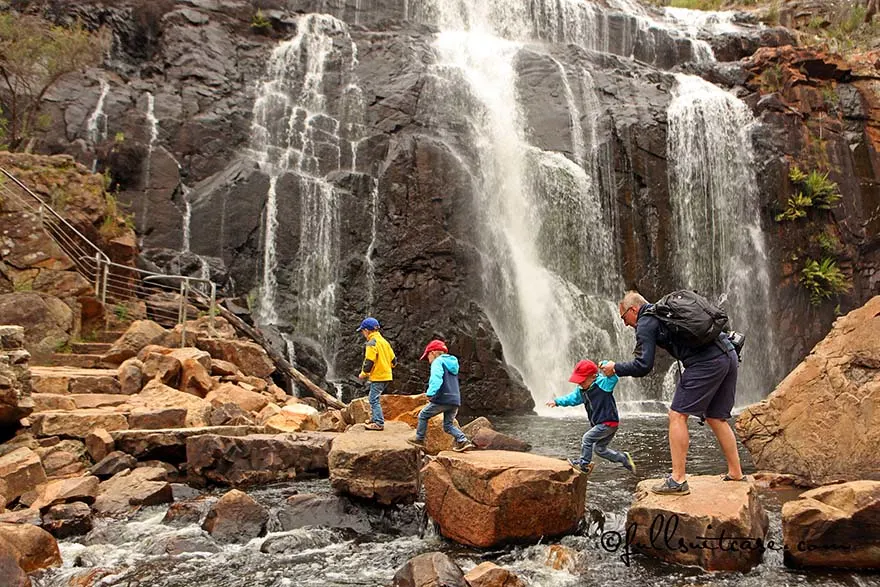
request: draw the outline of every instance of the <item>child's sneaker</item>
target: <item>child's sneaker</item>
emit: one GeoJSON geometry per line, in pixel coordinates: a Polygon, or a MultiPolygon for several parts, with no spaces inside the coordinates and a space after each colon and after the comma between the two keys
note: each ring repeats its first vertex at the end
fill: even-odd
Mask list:
{"type": "Polygon", "coordinates": [[[371,423],[366,424],[365,429],[371,431],[383,431],[385,427],[374,422],[369,422],[371,423]]]}
{"type": "Polygon", "coordinates": [[[412,445],[421,450],[426,450],[426,444],[424,439],[419,439],[415,436],[407,439],[407,442],[412,445]]]}
{"type": "Polygon", "coordinates": [[[627,460],[623,464],[624,467],[632,473],[635,474],[636,472],[636,466],[629,452],[624,452],[623,454],[627,460]]]}
{"type": "Polygon", "coordinates": [[[651,491],[656,494],[665,495],[687,495],[690,493],[688,484],[686,479],[682,483],[675,482],[671,475],[667,475],[663,482],[652,487],[651,486],[651,491]]]}
{"type": "Polygon", "coordinates": [[[468,440],[460,442],[456,441],[452,449],[456,452],[463,452],[477,448],[468,440]]]}
{"type": "Polygon", "coordinates": [[[579,459],[568,459],[569,464],[575,469],[580,472],[589,476],[594,468],[594,463],[583,464],[579,459]]]}

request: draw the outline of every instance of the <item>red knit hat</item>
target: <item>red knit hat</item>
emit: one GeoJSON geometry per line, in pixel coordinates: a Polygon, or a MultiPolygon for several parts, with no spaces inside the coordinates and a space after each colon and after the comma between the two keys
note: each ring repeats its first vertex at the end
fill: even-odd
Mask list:
{"type": "Polygon", "coordinates": [[[587,380],[589,378],[598,373],[598,369],[595,363],[589,360],[582,360],[577,363],[573,372],[569,379],[569,382],[580,384],[587,380]]]}
{"type": "Polygon", "coordinates": [[[445,353],[448,352],[448,348],[444,342],[440,340],[431,340],[425,348],[420,360],[424,360],[430,352],[435,351],[441,351],[445,353]]]}

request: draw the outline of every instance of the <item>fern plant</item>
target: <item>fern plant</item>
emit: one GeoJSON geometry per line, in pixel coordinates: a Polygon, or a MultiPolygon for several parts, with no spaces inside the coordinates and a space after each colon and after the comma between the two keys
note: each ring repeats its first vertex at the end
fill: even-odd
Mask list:
{"type": "Polygon", "coordinates": [[[812,258],[807,260],[801,273],[800,282],[808,291],[812,305],[818,305],[835,295],[845,293],[851,289],[851,283],[832,258],[826,257],[818,261],[812,258]]]}

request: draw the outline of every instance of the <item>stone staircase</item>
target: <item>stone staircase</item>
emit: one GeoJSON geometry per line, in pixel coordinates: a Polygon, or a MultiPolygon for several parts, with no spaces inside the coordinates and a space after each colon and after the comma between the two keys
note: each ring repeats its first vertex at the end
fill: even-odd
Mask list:
{"type": "Polygon", "coordinates": [[[47,367],[61,367],[87,369],[116,367],[113,365],[109,365],[102,361],[101,357],[110,349],[112,345],[125,331],[116,330],[100,330],[93,335],[94,340],[75,342],[70,345],[70,352],[55,352],[43,361],[33,361],[38,366],[41,362],[47,367]]]}

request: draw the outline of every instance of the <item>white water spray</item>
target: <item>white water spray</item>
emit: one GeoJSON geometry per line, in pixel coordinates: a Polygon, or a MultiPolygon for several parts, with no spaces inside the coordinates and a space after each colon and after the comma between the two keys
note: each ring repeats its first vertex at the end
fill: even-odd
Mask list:
{"type": "MultiPolygon", "coordinates": [[[[107,138],[107,116],[104,112],[104,106],[106,98],[109,92],[109,82],[103,77],[99,78],[100,92],[96,105],[87,122],[87,137],[89,142],[93,147],[107,138]]],[[[97,157],[92,164],[92,173],[96,172],[97,162],[97,157]]]]}

